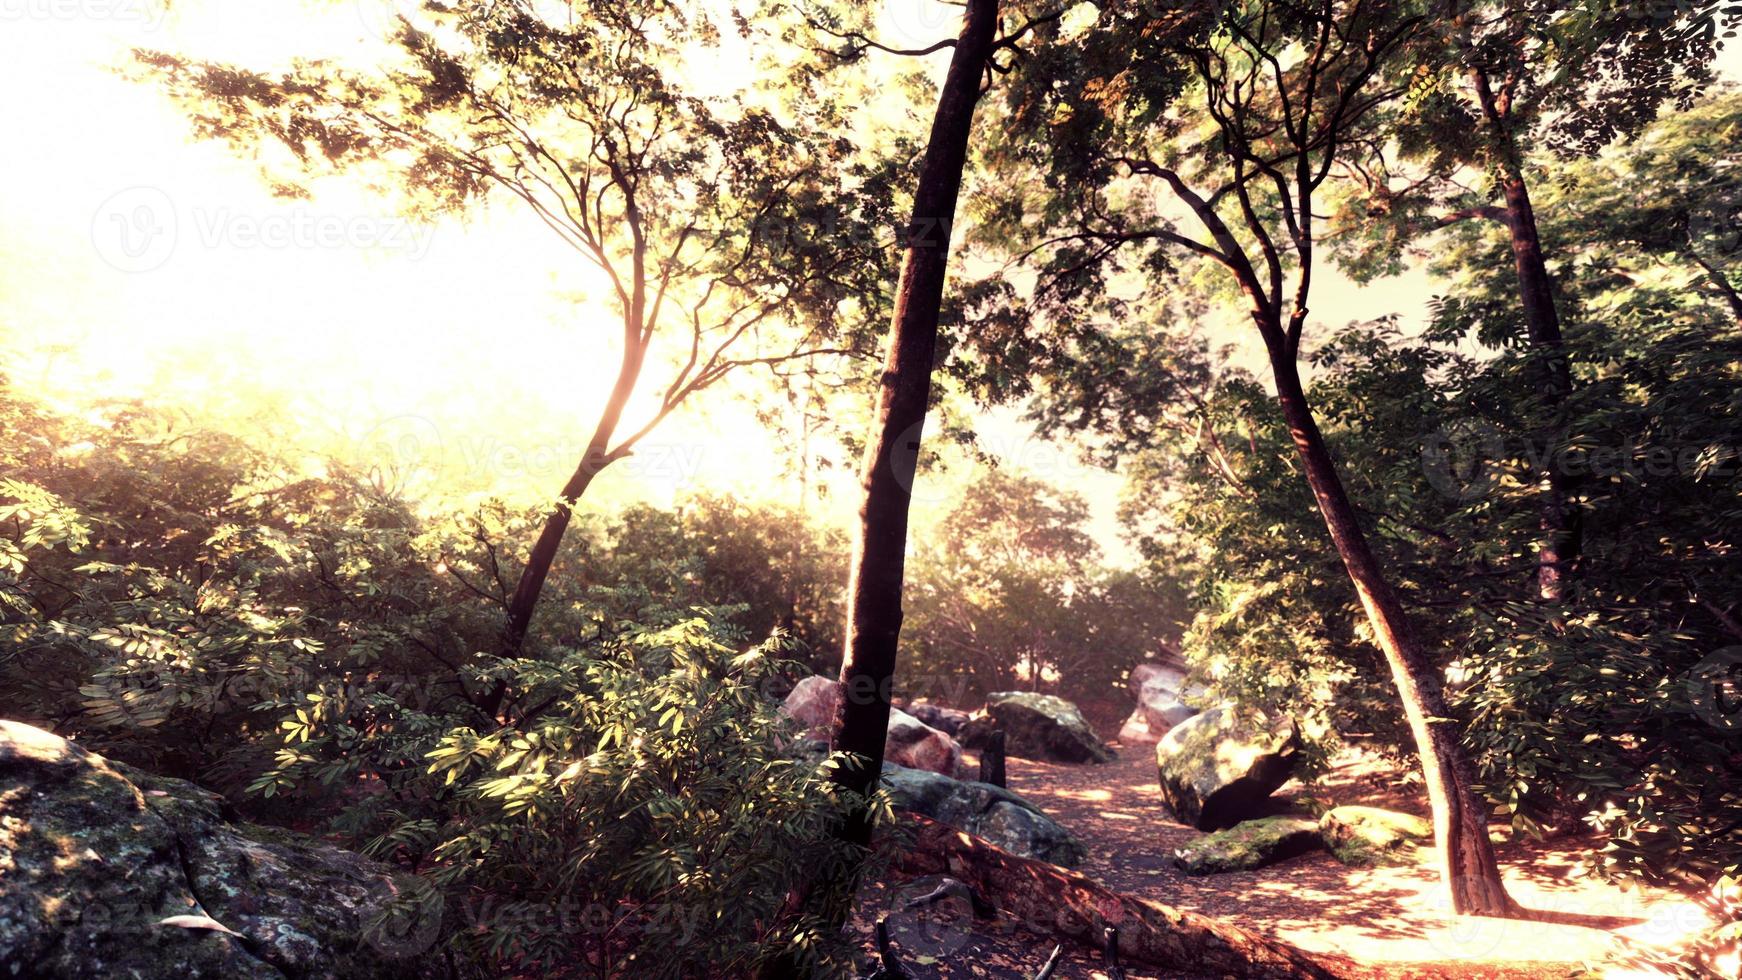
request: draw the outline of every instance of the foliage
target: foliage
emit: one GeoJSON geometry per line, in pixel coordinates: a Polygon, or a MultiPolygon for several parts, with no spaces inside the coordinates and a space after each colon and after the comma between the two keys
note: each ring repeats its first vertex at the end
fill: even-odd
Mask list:
{"type": "MultiPolygon", "coordinates": [[[[486,505],[471,513],[422,515],[350,475],[294,476],[266,455],[135,406],[115,406],[91,418],[63,417],[0,386],[9,477],[0,486],[0,595],[5,598],[0,689],[12,715],[68,733],[98,751],[218,786],[251,813],[330,829],[428,876],[466,926],[458,946],[486,970],[631,957],[655,942],[662,954],[633,968],[677,976],[705,962],[745,963],[791,944],[825,960],[840,952],[806,921],[776,914],[792,869],[831,860],[826,826],[835,805],[814,765],[789,759],[772,695],[797,668],[782,659],[795,642],[780,636],[755,645],[730,620],[758,623],[764,636],[795,608],[785,590],[732,592],[733,575],[781,567],[789,556],[774,527],[795,528],[785,517],[704,501],[690,520],[646,510],[594,521],[571,541],[564,565],[589,571],[563,579],[549,611],[556,642],[505,660],[492,654],[516,554],[497,542],[523,539],[535,516],[486,505]],[[506,678],[517,695],[495,716],[483,709],[481,691],[506,678]],[[693,532],[744,524],[706,549],[693,532]],[[577,929],[580,914],[609,928],[577,929]],[[650,524],[675,532],[655,541],[650,524]]],[[[813,578],[802,595],[825,594],[813,578]]]]}
{"type": "Polygon", "coordinates": [[[1102,701],[1115,696],[1129,670],[1173,638],[1181,614],[1180,599],[1168,578],[1103,567],[1087,529],[1088,509],[1080,496],[1001,469],[990,469],[967,488],[933,535],[925,535],[912,562],[903,639],[910,652],[900,686],[905,694],[970,706],[990,691],[1054,689],[1069,698],[1102,701]]]}
{"type": "MultiPolygon", "coordinates": [[[[1386,323],[1350,328],[1320,349],[1314,394],[1371,536],[1443,660],[1490,796],[1525,831],[1565,828],[1583,820],[1610,834],[1602,860],[1614,872],[1707,876],[1742,859],[1734,837],[1737,730],[1700,698],[1698,665],[1736,643],[1733,597],[1739,590],[1732,544],[1740,530],[1737,370],[1742,348],[1721,308],[1677,290],[1658,292],[1568,270],[1581,320],[1603,308],[1604,325],[1569,331],[1569,347],[1580,382],[1564,445],[1541,445],[1532,433],[1531,352],[1511,346],[1473,357],[1460,352],[1480,323],[1469,311],[1503,308],[1483,290],[1502,290],[1484,250],[1426,338],[1411,340],[1386,323]],[[1550,452],[1589,478],[1581,500],[1588,542],[1577,596],[1567,609],[1541,604],[1530,590],[1535,488],[1550,452]]],[[[1187,650],[1225,691],[1403,744],[1394,716],[1380,696],[1381,659],[1363,632],[1356,596],[1336,573],[1309,499],[1295,486],[1287,432],[1273,424],[1253,428],[1218,461],[1179,443],[1157,449],[1145,463],[1184,479],[1178,502],[1130,511],[1148,529],[1184,532],[1201,583],[1202,611],[1188,636],[1187,650]]],[[[1253,417],[1239,402],[1265,398],[1255,386],[1232,382],[1207,406],[1206,425],[1253,417]]],[[[1166,561],[1182,557],[1163,543],[1151,546],[1166,561]]]]}

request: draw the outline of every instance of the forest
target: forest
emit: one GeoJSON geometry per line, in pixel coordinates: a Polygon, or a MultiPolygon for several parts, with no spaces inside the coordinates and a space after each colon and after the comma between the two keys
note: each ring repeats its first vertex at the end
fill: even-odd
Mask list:
{"type": "Polygon", "coordinates": [[[0,199],[0,973],[23,978],[1327,978],[1742,978],[1742,48],[1737,0],[258,0],[72,0],[0,5],[0,56],[19,100],[0,115],[19,140],[0,199]]]}

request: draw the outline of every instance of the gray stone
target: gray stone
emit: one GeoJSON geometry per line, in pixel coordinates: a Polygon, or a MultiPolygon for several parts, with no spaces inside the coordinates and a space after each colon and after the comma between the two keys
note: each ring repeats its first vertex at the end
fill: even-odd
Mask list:
{"type": "Polygon", "coordinates": [[[906,711],[924,724],[953,736],[959,735],[963,727],[971,717],[968,712],[926,702],[917,702],[908,706],[906,711]]]}
{"type": "Polygon", "coordinates": [[[1269,730],[1255,730],[1239,722],[1231,711],[1219,707],[1193,717],[1172,729],[1156,746],[1158,780],[1163,800],[1179,819],[1208,832],[1227,828],[1261,815],[1266,801],[1291,775],[1300,749],[1299,733],[1290,725],[1269,730]]]}
{"type": "Polygon", "coordinates": [[[955,780],[933,772],[885,764],[882,779],[895,808],[918,813],[965,832],[987,840],[1010,853],[1072,868],[1081,863],[1086,853],[1081,842],[1019,794],[987,783],[955,780]]]}
{"type": "Polygon", "coordinates": [[[1002,692],[989,695],[986,707],[974,715],[962,732],[962,741],[971,747],[982,747],[992,731],[1003,730],[1006,734],[1006,751],[1010,756],[1052,762],[1077,763],[1107,763],[1116,758],[1115,752],[1097,737],[1077,706],[1071,702],[1055,696],[1024,692],[1002,692]]]}
{"type": "Polygon", "coordinates": [[[418,882],[367,858],[285,831],[228,823],[222,818],[222,798],[181,780],[155,777],[107,760],[46,731],[0,720],[0,975],[39,977],[238,978],[389,978],[421,976],[432,964],[441,923],[439,898],[420,904],[404,932],[383,926],[385,913],[401,889],[418,882]]]}
{"type": "Polygon", "coordinates": [[[1422,847],[1433,842],[1433,827],[1429,820],[1414,815],[1367,806],[1349,805],[1334,808],[1323,814],[1319,823],[1319,832],[1329,850],[1342,863],[1354,866],[1415,863],[1422,847]]]}
{"type": "Polygon", "coordinates": [[[1284,816],[1244,821],[1230,828],[1200,837],[1175,853],[1174,864],[1188,875],[1198,876],[1254,869],[1322,849],[1325,845],[1320,836],[1318,822],[1310,819],[1284,816]]]}

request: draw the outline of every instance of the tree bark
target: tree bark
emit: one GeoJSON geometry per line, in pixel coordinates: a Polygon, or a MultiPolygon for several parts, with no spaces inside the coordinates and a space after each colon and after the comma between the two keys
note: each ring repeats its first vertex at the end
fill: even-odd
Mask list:
{"type": "Polygon", "coordinates": [[[1510,233],[1509,238],[1530,347],[1544,360],[1540,389],[1549,409],[1549,423],[1538,436],[1546,452],[1544,487],[1539,516],[1538,593],[1544,599],[1561,602],[1582,547],[1582,522],[1573,498],[1577,489],[1557,457],[1568,403],[1572,393],[1572,382],[1554,295],[1520,153],[1508,120],[1508,106],[1494,95],[1487,75],[1479,69],[1471,72],[1490,137],[1492,161],[1498,172],[1510,233]]]}
{"type": "MultiPolygon", "coordinates": [[[[831,739],[837,762],[833,779],[838,788],[862,796],[874,790],[881,768],[902,612],[901,600],[910,498],[929,395],[950,238],[974,114],[998,22],[997,0],[968,0],[961,30],[939,98],[915,194],[912,219],[905,233],[903,264],[895,299],[891,338],[874,427],[861,467],[863,497],[849,589],[849,618],[840,678],[844,694],[831,739]]],[[[839,834],[843,840],[862,848],[871,843],[872,813],[855,807],[839,834]]]]}
{"type": "MultiPolygon", "coordinates": [[[[638,255],[630,304],[625,318],[624,349],[618,375],[581,461],[562,489],[533,546],[505,612],[504,653],[517,653],[528,631],[541,594],[572,516],[572,510],[598,473],[624,454],[610,450],[610,444],[638,381],[648,345],[643,335],[645,289],[641,261],[638,255]]],[[[486,694],[480,707],[492,716],[497,714],[507,693],[507,684],[499,682],[486,694]]]]}
{"type": "MultiPolygon", "coordinates": [[[[967,0],[963,21],[937,105],[914,196],[912,218],[903,235],[903,261],[895,299],[889,348],[881,383],[876,417],[861,465],[862,500],[847,595],[849,611],[841,670],[842,702],[831,730],[832,784],[852,801],[835,830],[837,839],[849,845],[855,855],[833,880],[807,882],[787,896],[783,917],[813,905],[827,923],[845,925],[874,829],[874,813],[857,802],[874,792],[881,773],[900,625],[909,505],[928,401],[950,238],[974,114],[998,26],[998,0],[967,0]]],[[[759,972],[760,980],[785,980],[808,976],[795,952],[776,957],[759,972]]]]}
{"type": "Polygon", "coordinates": [[[902,814],[901,824],[916,831],[912,847],[902,849],[901,868],[912,874],[944,874],[966,883],[977,895],[1035,931],[1050,932],[1098,949],[1108,926],[1117,930],[1117,957],[1127,962],[1164,968],[1168,976],[1184,973],[1243,977],[1324,980],[1338,976],[1346,961],[1309,954],[1291,945],[1230,924],[1115,891],[1076,872],[1047,863],[1010,854],[985,841],[916,814],[902,814]]]}
{"type": "Polygon", "coordinates": [[[1433,813],[1438,867],[1456,914],[1515,916],[1520,911],[1505,890],[1488,833],[1488,815],[1474,788],[1474,769],[1462,747],[1458,728],[1444,697],[1442,676],[1426,652],[1367,540],[1309,404],[1293,357],[1273,348],[1270,355],[1279,403],[1324,522],[1358,595],[1391,671],[1417,750],[1433,813]]]}

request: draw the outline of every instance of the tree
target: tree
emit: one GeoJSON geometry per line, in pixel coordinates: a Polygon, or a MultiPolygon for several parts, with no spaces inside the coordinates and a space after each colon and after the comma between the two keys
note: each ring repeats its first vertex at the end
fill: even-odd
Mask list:
{"type": "MultiPolygon", "coordinates": [[[[975,110],[996,46],[1000,18],[996,0],[969,0],[938,100],[903,239],[902,261],[875,420],[861,465],[863,494],[848,589],[848,624],[840,676],[846,694],[832,732],[836,785],[846,793],[869,799],[880,774],[902,611],[908,515],[919,447],[929,400],[950,241],[975,110]]],[[[858,806],[842,829],[842,840],[862,848],[869,847],[874,812],[858,806]]]]}
{"type": "Polygon", "coordinates": [[[1411,97],[1392,120],[1403,157],[1421,165],[1421,173],[1396,173],[1380,159],[1354,170],[1365,186],[1368,212],[1405,218],[1406,235],[1478,218],[1500,222],[1509,242],[1524,339],[1536,354],[1541,422],[1535,438],[1550,449],[1540,483],[1539,588],[1541,599],[1560,602],[1579,563],[1583,533],[1578,479],[1553,463],[1570,438],[1564,424],[1575,381],[1563,336],[1565,324],[1533,200],[1527,157],[1540,145],[1562,155],[1588,154],[1647,125],[1668,102],[1687,106],[1711,82],[1719,35],[1739,18],[1735,6],[1724,1],[1611,3],[1594,0],[1450,0],[1439,14],[1439,30],[1423,32],[1408,57],[1396,60],[1392,77],[1412,87],[1411,97]],[[1480,190],[1465,188],[1472,167],[1486,177],[1480,190]]]}
{"type": "MultiPolygon", "coordinates": [[[[536,3],[463,2],[428,14],[429,23],[401,21],[396,39],[401,61],[364,75],[324,62],[302,62],[281,76],[147,52],[141,60],[186,106],[199,132],[245,148],[276,143],[288,151],[288,182],[335,170],[396,174],[405,209],[426,216],[461,210],[491,197],[507,197],[530,211],[585,264],[602,272],[621,323],[617,373],[574,473],[561,488],[505,604],[507,650],[520,647],[576,504],[603,469],[630,454],[640,440],[688,399],[738,369],[759,365],[775,371],[807,358],[858,355],[887,286],[873,229],[885,227],[881,172],[854,162],[833,107],[794,92],[779,113],[756,98],[691,92],[679,70],[685,50],[718,42],[719,28],[705,14],[665,2],[589,2],[559,23],[536,3]],[[653,358],[670,361],[648,418],[639,425],[624,422],[653,358]]],[[[284,194],[307,193],[302,183],[282,182],[284,194]]]]}
{"type": "Polygon", "coordinates": [[[1126,250],[1149,250],[1137,266],[1154,274],[1179,252],[1219,268],[1264,345],[1278,404],[1312,496],[1386,660],[1413,736],[1433,810],[1441,876],[1458,913],[1504,915],[1516,912],[1498,873],[1482,804],[1433,660],[1373,550],[1306,395],[1299,369],[1318,234],[1315,195],[1363,132],[1373,109],[1403,96],[1404,88],[1383,82],[1384,69],[1424,25],[1421,13],[1359,0],[1326,0],[1303,7],[1256,2],[1231,6],[1195,31],[1176,16],[1142,11],[1105,11],[1078,49],[1087,66],[1063,84],[1035,85],[1013,97],[1015,127],[1028,145],[1049,143],[1086,156],[1080,163],[1053,149],[1047,179],[1056,197],[1026,234],[1047,236],[1038,292],[1054,321],[1080,314],[1109,260],[1126,250]],[[1163,101],[1132,98],[1126,89],[1154,67],[1176,61],[1190,67],[1189,106],[1170,116],[1163,101]],[[1186,234],[1144,195],[1151,186],[1177,203],[1202,230],[1186,234]]]}
{"type": "Polygon", "coordinates": [[[1625,261],[1636,256],[1615,255],[1615,246],[1624,245],[1641,257],[1683,268],[1690,274],[1687,289],[1708,295],[1742,325],[1742,184],[1742,94],[1732,88],[1686,110],[1667,115],[1633,139],[1592,159],[1572,161],[1561,167],[1553,209],[1545,225],[1571,261],[1596,253],[1625,261]]]}
{"type": "Polygon", "coordinates": [[[993,467],[962,488],[960,500],[928,532],[922,533],[910,558],[904,635],[909,677],[917,673],[923,682],[896,685],[911,696],[937,697],[947,693],[954,703],[971,705],[973,696],[1012,689],[1051,690],[1072,699],[1101,701],[1121,690],[1129,669],[1177,638],[1183,614],[1176,580],[1165,575],[1105,568],[1088,526],[1089,508],[1082,496],[1030,477],[993,467]]]}

